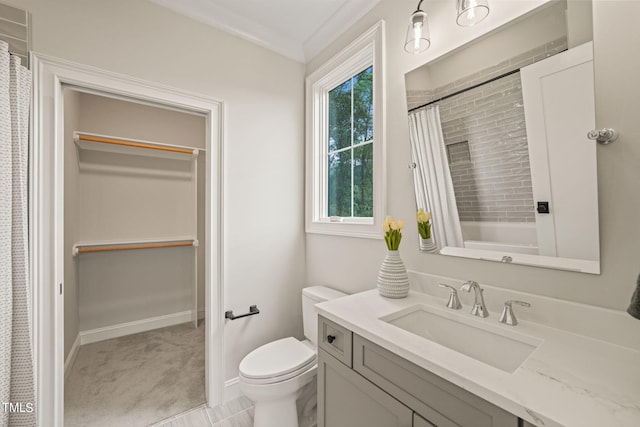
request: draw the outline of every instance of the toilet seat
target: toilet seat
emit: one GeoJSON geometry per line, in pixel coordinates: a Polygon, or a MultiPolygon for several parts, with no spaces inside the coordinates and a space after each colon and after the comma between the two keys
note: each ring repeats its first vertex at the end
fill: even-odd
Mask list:
{"type": "Polygon", "coordinates": [[[240,364],[239,369],[240,376],[245,382],[253,384],[270,384],[280,382],[297,376],[315,366],[316,362],[316,353],[311,347],[292,337],[288,337],[264,345],[252,351],[244,358],[240,364]]]}

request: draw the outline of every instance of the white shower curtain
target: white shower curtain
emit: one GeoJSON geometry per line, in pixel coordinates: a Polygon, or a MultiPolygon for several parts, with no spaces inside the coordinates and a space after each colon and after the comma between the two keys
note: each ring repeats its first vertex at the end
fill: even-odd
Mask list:
{"type": "Polygon", "coordinates": [[[410,139],[412,150],[412,157],[415,165],[414,172],[414,178],[417,208],[422,208],[432,213],[432,234],[435,238],[435,243],[440,249],[447,246],[464,247],[463,239],[451,176],[446,153],[438,105],[410,112],[409,117],[410,139]]]}
{"type": "Polygon", "coordinates": [[[31,340],[31,314],[28,269],[27,175],[29,102],[31,91],[31,77],[29,71],[21,65],[18,57],[9,54],[7,42],[0,41],[0,426],[36,426],[34,374],[31,340]]]}

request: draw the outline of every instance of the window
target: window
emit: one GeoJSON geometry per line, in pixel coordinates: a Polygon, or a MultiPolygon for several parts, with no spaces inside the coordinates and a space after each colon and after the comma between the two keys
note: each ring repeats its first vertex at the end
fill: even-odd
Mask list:
{"type": "Polygon", "coordinates": [[[383,22],[380,22],[307,78],[307,215],[306,226],[307,232],[366,237],[382,237],[381,225],[385,210],[384,142],[382,98],[383,94],[383,60],[382,56],[383,22]]]}
{"type": "Polygon", "coordinates": [[[328,116],[328,217],[348,217],[373,218],[373,66],[368,68],[329,91],[328,116]]]}

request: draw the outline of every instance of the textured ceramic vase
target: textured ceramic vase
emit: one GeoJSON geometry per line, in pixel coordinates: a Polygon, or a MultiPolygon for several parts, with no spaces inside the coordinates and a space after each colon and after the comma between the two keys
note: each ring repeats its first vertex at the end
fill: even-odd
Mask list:
{"type": "Polygon", "coordinates": [[[398,251],[389,250],[380,268],[377,279],[377,285],[380,295],[389,298],[403,298],[407,296],[409,292],[409,281],[407,271],[398,251]]]}
{"type": "Polygon", "coordinates": [[[434,243],[432,238],[429,238],[425,239],[420,236],[419,237],[419,247],[420,251],[424,252],[433,253],[439,253],[439,251],[437,247],[434,243]]]}

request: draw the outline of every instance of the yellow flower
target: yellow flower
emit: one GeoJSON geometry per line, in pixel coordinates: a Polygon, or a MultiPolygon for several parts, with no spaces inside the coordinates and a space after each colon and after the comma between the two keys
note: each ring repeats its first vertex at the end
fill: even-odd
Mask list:
{"type": "Polygon", "coordinates": [[[394,220],[392,216],[387,216],[383,224],[383,228],[385,232],[385,240],[388,250],[398,250],[399,245],[402,238],[402,233],[399,231],[404,227],[405,223],[403,220],[394,220]]]}
{"type": "Polygon", "coordinates": [[[387,232],[390,230],[390,226],[393,221],[393,220],[392,216],[387,216],[383,224],[383,229],[386,233],[387,232]]]}
{"type": "Polygon", "coordinates": [[[431,215],[429,212],[425,212],[424,209],[421,208],[416,215],[417,217],[418,222],[423,223],[427,222],[431,219],[431,215]]]}

